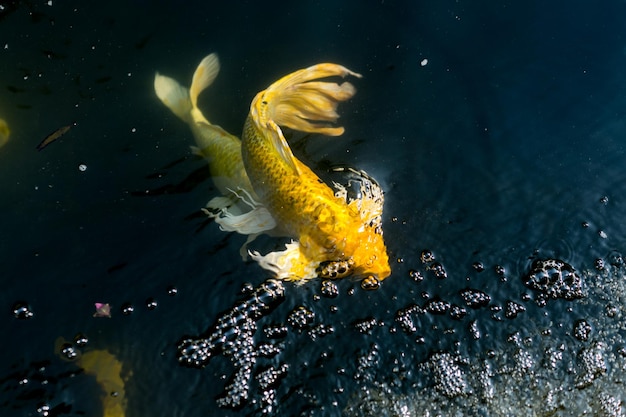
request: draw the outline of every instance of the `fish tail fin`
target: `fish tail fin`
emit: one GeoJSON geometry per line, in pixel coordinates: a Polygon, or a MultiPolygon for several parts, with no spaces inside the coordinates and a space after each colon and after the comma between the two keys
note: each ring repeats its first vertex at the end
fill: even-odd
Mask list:
{"type": "Polygon", "coordinates": [[[339,117],[336,109],[339,102],[350,99],[356,92],[355,87],[347,81],[341,84],[325,81],[315,81],[322,78],[337,76],[345,77],[351,75],[360,78],[360,74],[351,71],[340,65],[329,63],[322,63],[292,73],[282,78],[257,95],[251,105],[251,116],[263,124],[275,124],[306,132],[323,134],[331,136],[339,136],[344,132],[344,128],[333,125],[339,117]]]}
{"type": "Polygon", "coordinates": [[[198,96],[208,87],[212,84],[219,72],[220,66],[217,54],[213,53],[205,57],[199,64],[194,73],[190,89],[183,87],[175,80],[157,73],[155,76],[154,85],[155,91],[159,99],[178,117],[187,122],[195,122],[208,123],[197,106],[198,96]]]}
{"type": "Polygon", "coordinates": [[[189,90],[181,85],[175,80],[169,77],[161,75],[157,72],[155,75],[154,84],[155,91],[157,96],[165,106],[169,108],[174,114],[185,122],[190,122],[191,116],[192,104],[190,98],[189,90]]]}
{"type": "Polygon", "coordinates": [[[204,58],[203,59],[198,66],[195,71],[192,79],[192,83],[189,91],[192,108],[197,110],[197,98],[205,89],[211,85],[219,73],[220,65],[218,57],[216,53],[212,53],[204,58]]]}

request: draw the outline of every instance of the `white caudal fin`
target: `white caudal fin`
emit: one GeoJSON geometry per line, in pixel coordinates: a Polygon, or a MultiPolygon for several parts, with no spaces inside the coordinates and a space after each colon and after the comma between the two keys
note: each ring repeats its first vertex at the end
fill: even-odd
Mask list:
{"type": "Polygon", "coordinates": [[[190,120],[192,107],[188,89],[182,86],[175,80],[169,77],[156,73],[154,81],[154,86],[156,94],[161,101],[178,117],[187,122],[190,120]]]}

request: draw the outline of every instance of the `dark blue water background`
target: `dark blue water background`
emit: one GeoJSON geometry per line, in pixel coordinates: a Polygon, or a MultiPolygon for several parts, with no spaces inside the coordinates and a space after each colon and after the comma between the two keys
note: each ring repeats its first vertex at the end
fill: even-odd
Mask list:
{"type": "MultiPolygon", "coordinates": [[[[191,155],[192,133],[156,99],[152,85],[155,70],[187,83],[200,58],[218,51],[223,66],[215,85],[201,97],[201,107],[211,121],[238,135],[254,94],[285,73],[319,62],[338,62],[365,76],[354,81],[359,93],[339,109],[347,132],[340,138],[310,137],[294,146],[302,160],[316,170],[347,163],[375,176],[385,191],[384,231],[394,272],[377,292],[365,292],[351,279],[340,281],[338,298],[321,298],[318,280],[301,287],[286,284],[286,300],[257,325],[284,323],[292,309],[303,305],[335,332],[321,338],[291,328],[279,356],[259,364],[258,370],[285,362],[290,370],[277,386],[274,408],[281,415],[361,415],[354,401],[370,386],[390,386],[383,403],[391,408],[396,394],[406,399],[416,392],[438,392],[423,365],[434,352],[451,352],[463,358],[480,358],[511,346],[510,334],[536,338],[543,331],[575,353],[586,345],[571,336],[573,322],[602,314],[605,300],[552,300],[541,309],[521,280],[535,258],[562,258],[582,274],[613,251],[624,252],[626,103],[626,2],[609,1],[598,7],[587,2],[489,1],[274,2],[60,2],[8,2],[0,12],[0,116],[11,126],[11,141],[0,150],[1,209],[0,244],[0,325],[5,334],[0,363],[2,415],[31,416],[42,402],[55,407],[57,415],[99,415],[98,386],[72,364],[59,360],[54,351],[55,338],[86,334],[89,348],[110,350],[124,365],[129,416],[255,415],[255,401],[236,411],[218,408],[214,398],[222,392],[233,367],[227,359],[216,356],[204,370],[182,368],[176,362],[176,344],[183,335],[200,335],[241,298],[242,284],[258,285],[269,276],[255,264],[242,262],[237,251],[245,238],[223,233],[198,210],[215,194],[205,161],[191,155]],[[448,315],[421,315],[416,334],[405,333],[394,320],[399,309],[435,298],[463,306],[460,289],[477,287],[491,296],[491,304],[456,321],[448,315]],[[438,280],[419,259],[424,248],[432,251],[448,275],[438,280]],[[39,153],[35,147],[50,131],[75,122],[68,134],[39,153]],[[525,305],[526,311],[512,320],[497,310],[509,300],[525,305]],[[27,302],[35,316],[29,320],[16,320],[11,309],[17,301],[27,302]],[[93,302],[109,302],[113,307],[112,319],[93,318],[93,302]],[[371,317],[381,322],[369,333],[358,332],[353,322],[371,317]],[[378,357],[365,371],[359,359],[374,349],[378,357]],[[474,341],[468,328],[473,321],[482,335],[474,341]],[[126,317],[119,309],[128,302],[136,309],[126,317]],[[408,271],[419,270],[425,279],[417,284],[408,271]],[[159,304],[154,311],[145,306],[150,296],[159,304]],[[178,295],[168,296],[167,286],[176,286],[178,295]],[[482,273],[471,267],[476,261],[485,265],[482,273]]],[[[466,400],[441,394],[441,404],[466,400]]],[[[269,251],[274,241],[262,239],[258,248],[269,251]]],[[[618,331],[611,353],[622,340],[618,331]]]]}

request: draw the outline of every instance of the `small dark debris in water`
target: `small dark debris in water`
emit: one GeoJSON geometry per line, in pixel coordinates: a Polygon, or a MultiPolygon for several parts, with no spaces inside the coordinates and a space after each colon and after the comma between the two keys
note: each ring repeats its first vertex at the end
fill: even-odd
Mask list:
{"type": "Polygon", "coordinates": [[[12,311],[13,310],[14,317],[21,320],[32,318],[34,314],[30,306],[25,302],[18,302],[13,305],[12,311]]]}
{"type": "Polygon", "coordinates": [[[112,77],[110,76],[103,76],[105,77],[101,77],[95,80],[95,83],[100,84],[106,83],[112,80],[112,77]]]}
{"type": "Polygon", "coordinates": [[[7,88],[7,90],[12,93],[22,93],[26,91],[25,89],[16,87],[14,86],[9,85],[5,87],[7,88]]]}
{"type": "Polygon", "coordinates": [[[47,146],[61,137],[68,132],[74,124],[61,127],[57,129],[44,138],[39,144],[36,149],[39,151],[43,150],[47,146]]]}
{"type": "Polygon", "coordinates": [[[96,312],[93,315],[93,317],[102,317],[111,318],[111,307],[109,303],[102,303],[96,302],[95,305],[96,312]]]}
{"type": "Polygon", "coordinates": [[[128,265],[128,263],[124,262],[114,265],[107,269],[107,273],[112,273],[122,269],[128,265]]]}

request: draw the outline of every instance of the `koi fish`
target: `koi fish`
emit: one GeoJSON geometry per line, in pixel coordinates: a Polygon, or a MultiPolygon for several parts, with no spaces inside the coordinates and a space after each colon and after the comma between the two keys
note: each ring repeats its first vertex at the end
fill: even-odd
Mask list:
{"type": "Polygon", "coordinates": [[[4,119],[0,119],[0,147],[4,146],[8,141],[10,134],[10,130],[7,123],[4,119]]]}
{"type": "Polygon", "coordinates": [[[122,378],[122,364],[115,356],[106,350],[90,350],[84,353],[72,348],[74,355],[71,359],[61,354],[61,350],[66,346],[72,346],[71,343],[66,342],[64,338],[60,337],[55,340],[55,351],[63,361],[75,362],[87,374],[95,377],[96,381],[101,387],[104,394],[102,397],[103,417],[125,417],[126,413],[125,382],[122,378]]]}
{"type": "Polygon", "coordinates": [[[246,258],[245,246],[259,234],[274,229],[276,223],[265,207],[259,203],[245,170],[241,155],[241,140],[219,126],[209,122],[197,105],[198,96],[213,83],[220,70],[219,60],[217,54],[210,54],[201,61],[194,73],[189,90],[173,79],[156,73],[154,83],[156,95],[170,110],[190,127],[197,146],[193,148],[194,152],[208,160],[213,182],[222,195],[211,199],[204,210],[206,214],[214,218],[223,231],[232,231],[251,236],[242,248],[242,257],[246,258]]]}
{"type": "Polygon", "coordinates": [[[350,274],[364,278],[363,288],[374,288],[391,273],[385,244],[383,240],[381,224],[383,193],[373,182],[362,185],[362,198],[348,199],[345,187],[335,183],[336,192],[326,184],[309,168],[294,156],[284,136],[280,126],[311,133],[340,136],[345,129],[334,125],[339,116],[336,110],[338,104],[351,98],[357,91],[348,81],[341,84],[317,80],[334,76],[359,78],[362,76],[342,66],[330,63],[322,63],[287,75],[257,94],[253,100],[244,127],[241,150],[244,167],[256,195],[285,233],[294,240],[283,250],[262,255],[258,252],[249,252],[252,258],[264,268],[273,272],[278,278],[301,282],[333,271],[342,276],[350,274]]]}

